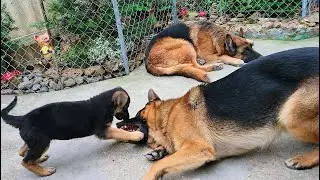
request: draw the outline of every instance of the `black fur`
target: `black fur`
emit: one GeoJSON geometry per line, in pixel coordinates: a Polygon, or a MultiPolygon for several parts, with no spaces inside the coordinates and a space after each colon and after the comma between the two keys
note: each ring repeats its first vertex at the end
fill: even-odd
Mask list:
{"type": "Polygon", "coordinates": [[[150,51],[153,46],[158,40],[163,38],[166,37],[178,38],[186,40],[192,44],[193,44],[193,42],[190,37],[190,29],[186,24],[182,23],[178,23],[176,24],[171,26],[165,29],[152,38],[147,48],[145,55],[146,58],[148,58],[150,51]]]}
{"type": "MultiPolygon", "coordinates": [[[[16,96],[12,103],[1,111],[1,116],[5,122],[17,128],[19,128],[21,137],[28,146],[29,150],[24,159],[25,162],[38,159],[43,151],[49,146],[51,140],[55,139],[62,140],[68,140],[74,138],[78,138],[93,135],[95,135],[100,138],[105,138],[106,124],[112,122],[114,114],[115,105],[111,98],[115,91],[122,91],[126,93],[126,91],[120,87],[118,87],[102,93],[88,100],[69,102],[58,102],[45,105],[30,112],[23,116],[15,116],[7,114],[14,107],[17,101],[16,96]]],[[[129,117],[128,108],[130,101],[130,96],[123,110],[123,117],[129,117]]]]}
{"type": "Polygon", "coordinates": [[[269,122],[276,119],[279,108],[290,95],[298,88],[302,81],[315,76],[319,76],[319,47],[300,48],[288,50],[259,58],[249,63],[227,76],[219,80],[206,85],[200,85],[203,91],[208,112],[212,119],[229,120],[237,123],[245,128],[258,127],[269,122]]]}

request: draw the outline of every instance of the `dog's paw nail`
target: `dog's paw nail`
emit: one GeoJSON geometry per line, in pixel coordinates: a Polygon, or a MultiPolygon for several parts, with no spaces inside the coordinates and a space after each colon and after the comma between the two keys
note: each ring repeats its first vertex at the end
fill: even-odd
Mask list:
{"type": "Polygon", "coordinates": [[[222,63],[217,64],[219,63],[215,64],[215,67],[214,65],[213,70],[218,71],[218,70],[222,70],[224,66],[223,65],[222,63]]]}
{"type": "Polygon", "coordinates": [[[147,160],[152,161],[154,160],[154,157],[150,154],[145,154],[147,155],[143,155],[145,156],[147,160]]]}
{"type": "Polygon", "coordinates": [[[49,167],[47,168],[48,172],[53,173],[57,172],[56,171],[56,168],[52,167],[49,167]]]}

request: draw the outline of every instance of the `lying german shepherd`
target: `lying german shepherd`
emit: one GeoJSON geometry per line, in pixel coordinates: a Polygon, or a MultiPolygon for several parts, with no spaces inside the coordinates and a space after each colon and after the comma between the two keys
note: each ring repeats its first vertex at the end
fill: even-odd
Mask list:
{"type": "MultiPolygon", "coordinates": [[[[149,180],[157,179],[168,173],[179,172],[199,167],[209,161],[215,161],[226,157],[238,155],[266,147],[278,136],[281,130],[287,131],[298,140],[315,143],[319,143],[319,48],[301,48],[281,52],[260,58],[247,64],[229,75],[215,82],[194,87],[183,96],[177,99],[161,100],[154,91],[150,90],[148,96],[149,102],[140,110],[135,118],[117,124],[119,129],[129,125],[139,127],[144,132],[148,145],[154,150],[145,157],[150,160],[158,160],[146,175],[144,179],[149,180]],[[168,153],[167,157],[163,158],[168,153]]],[[[285,161],[286,166],[292,169],[307,169],[319,164],[319,149],[310,152],[295,156],[285,161]]]]}
{"type": "Polygon", "coordinates": [[[208,22],[197,22],[188,24],[179,23],[165,29],[154,37],[150,42],[145,53],[146,59],[145,64],[148,72],[156,76],[169,75],[181,75],[187,77],[193,78],[199,81],[210,82],[206,72],[222,69],[222,65],[218,62],[239,66],[246,62],[248,62],[261,56],[262,55],[253,50],[253,42],[244,38],[244,34],[242,28],[240,30],[239,36],[227,33],[223,28],[208,22]],[[200,65],[196,62],[198,57],[210,64],[200,65]]]}
{"type": "Polygon", "coordinates": [[[32,172],[40,176],[48,176],[55,173],[56,169],[52,167],[43,167],[38,164],[47,160],[50,157],[44,153],[49,147],[51,140],[66,140],[94,135],[102,139],[115,139],[119,141],[139,141],[144,138],[144,134],[140,132],[126,132],[132,130],[128,129],[124,130],[111,127],[114,115],[118,119],[129,119],[129,114],[128,109],[130,102],[130,97],[126,91],[120,87],[118,87],[102,93],[87,100],[70,102],[58,102],[45,105],[34,110],[22,116],[15,116],[7,114],[17,104],[17,97],[15,97],[14,101],[1,111],[1,116],[5,122],[19,129],[21,138],[23,139],[25,143],[19,150],[19,155],[23,157],[22,165],[32,172]]]}

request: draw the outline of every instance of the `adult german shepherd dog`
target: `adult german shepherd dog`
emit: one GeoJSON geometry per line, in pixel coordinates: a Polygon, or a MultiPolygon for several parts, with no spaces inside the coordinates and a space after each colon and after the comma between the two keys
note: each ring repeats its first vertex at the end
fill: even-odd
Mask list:
{"type": "Polygon", "coordinates": [[[206,72],[222,69],[222,64],[218,62],[239,66],[245,62],[248,62],[261,56],[262,55],[253,50],[253,42],[244,38],[244,33],[241,27],[239,36],[237,36],[226,32],[223,28],[208,22],[194,22],[187,24],[179,23],[165,29],[154,37],[150,42],[147,48],[145,57],[146,57],[145,65],[148,72],[156,76],[171,75],[180,75],[198,80],[199,81],[210,82],[206,72]],[[199,65],[197,62],[197,57],[206,61],[206,65],[199,65]]]}
{"type": "MultiPolygon", "coordinates": [[[[151,88],[148,94],[149,102],[138,112],[136,117],[116,125],[121,128],[130,124],[143,129],[148,145],[154,150],[145,156],[150,160],[158,160],[147,173],[144,179],[149,180],[157,179],[168,173],[179,172],[199,167],[209,161],[215,161],[226,157],[238,155],[266,147],[280,134],[281,130],[286,131],[294,137],[301,141],[319,143],[319,47],[315,48],[302,48],[289,50],[258,58],[220,80],[208,84],[204,84],[194,87],[183,96],[175,99],[161,100],[151,88]]],[[[319,164],[319,149],[316,150],[292,157],[285,161],[286,166],[292,169],[307,169],[319,164]]]]}

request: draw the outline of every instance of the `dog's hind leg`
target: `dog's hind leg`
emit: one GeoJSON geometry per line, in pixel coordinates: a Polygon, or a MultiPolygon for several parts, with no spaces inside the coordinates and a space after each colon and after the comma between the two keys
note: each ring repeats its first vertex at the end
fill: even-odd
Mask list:
{"type": "MultiPolygon", "coordinates": [[[[303,83],[301,87],[292,95],[289,98],[283,106],[280,112],[279,121],[282,126],[294,137],[301,141],[308,142],[319,143],[319,77],[315,77],[317,78],[312,78],[303,83]]],[[[285,162],[286,166],[292,169],[306,169],[311,168],[319,164],[319,149],[315,149],[314,151],[292,157],[285,162]]]]}
{"type": "Polygon", "coordinates": [[[156,162],[151,168],[144,178],[144,180],[156,180],[160,178],[164,175],[168,173],[175,173],[184,171],[197,168],[203,165],[207,162],[214,161],[215,159],[215,152],[213,147],[206,143],[202,141],[190,141],[184,143],[182,147],[175,153],[164,158],[156,162]]]}
{"type": "MultiPolygon", "coordinates": [[[[19,153],[19,154],[21,157],[25,157],[26,154],[28,150],[28,146],[26,143],[20,148],[19,153]]],[[[44,161],[48,160],[49,156],[50,155],[46,154],[47,149],[38,160],[37,158],[37,162],[39,163],[46,162],[44,161]]],[[[48,147],[47,148],[48,150],[48,147]]]]}
{"type": "Polygon", "coordinates": [[[28,136],[22,136],[26,134],[21,134],[21,136],[25,141],[27,144],[29,149],[28,149],[24,158],[22,161],[22,165],[30,171],[40,176],[47,176],[51,175],[55,173],[56,169],[52,167],[42,167],[38,164],[41,157],[47,149],[48,148],[50,143],[50,139],[48,137],[41,135],[43,134],[34,133],[30,132],[32,133],[28,133],[28,136]]]}
{"type": "Polygon", "coordinates": [[[24,157],[26,152],[28,149],[28,147],[26,143],[24,143],[24,144],[19,150],[19,155],[22,157],[24,157]]]}

